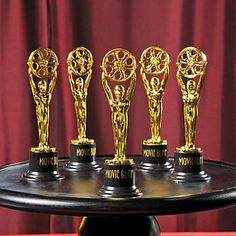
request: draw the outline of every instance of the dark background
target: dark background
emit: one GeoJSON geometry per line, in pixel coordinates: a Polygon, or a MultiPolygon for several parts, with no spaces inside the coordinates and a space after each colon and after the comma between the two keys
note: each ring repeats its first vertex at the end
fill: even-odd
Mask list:
{"type": "MultiPolygon", "coordinates": [[[[38,144],[37,128],[34,103],[27,76],[27,62],[30,52],[39,47],[49,47],[56,53],[59,59],[58,78],[51,103],[50,132],[50,144],[58,148],[60,156],[67,156],[69,152],[69,144],[71,139],[76,137],[76,127],[74,105],[68,81],[66,59],[68,54],[74,47],[83,46],[88,48],[92,52],[94,59],[93,74],[89,90],[87,105],[88,109],[87,130],[87,136],[96,140],[98,154],[107,153],[113,153],[113,138],[111,126],[111,116],[108,104],[100,80],[101,73],[100,66],[104,55],[110,50],[117,47],[122,47],[132,52],[138,61],[143,50],[148,47],[153,45],[161,47],[169,53],[171,59],[170,74],[163,101],[164,105],[162,128],[162,137],[168,140],[171,156],[176,146],[183,145],[183,113],[180,93],[176,81],[176,59],[178,54],[184,47],[194,46],[205,52],[208,58],[205,82],[203,88],[199,105],[196,144],[204,150],[204,158],[232,162],[236,163],[236,103],[236,68],[236,5],[234,0],[105,0],[101,1],[97,0],[36,0],[32,1],[22,0],[0,0],[1,19],[0,86],[0,165],[3,165],[28,159],[29,148],[38,144]]],[[[71,232],[76,230],[80,218],[63,216],[50,216],[45,214],[27,213],[1,208],[0,217],[0,234],[17,233],[71,232]]],[[[163,231],[236,231],[236,207],[228,209],[199,213],[158,217],[163,231]]],[[[140,153],[142,141],[150,137],[149,117],[146,94],[137,69],[137,83],[129,112],[128,153],[140,153]]]]}

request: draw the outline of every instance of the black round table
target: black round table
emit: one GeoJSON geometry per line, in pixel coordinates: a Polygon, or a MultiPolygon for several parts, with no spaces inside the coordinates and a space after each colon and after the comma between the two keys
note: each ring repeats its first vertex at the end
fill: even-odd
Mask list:
{"type": "MultiPolygon", "coordinates": [[[[222,162],[206,160],[204,162],[204,169],[211,178],[210,182],[178,183],[170,180],[170,172],[149,173],[138,171],[136,173],[136,185],[143,193],[142,197],[133,199],[121,198],[108,199],[99,197],[97,193],[102,186],[104,175],[103,171],[99,172],[90,172],[84,173],[68,172],[63,170],[63,166],[67,163],[68,159],[64,158],[59,160],[59,172],[65,177],[62,181],[40,182],[28,182],[22,178],[23,174],[28,170],[28,162],[23,162],[0,167],[0,205],[5,207],[22,210],[55,214],[86,216],[90,216],[87,220],[87,226],[82,228],[81,235],[93,235],[93,232],[85,232],[84,228],[94,228],[94,222],[101,226],[103,232],[106,225],[112,224],[111,219],[117,223],[120,219],[128,225],[130,229],[142,225],[142,228],[148,227],[154,228],[153,232],[145,235],[153,235],[159,229],[155,229],[154,215],[174,214],[208,210],[227,206],[236,203],[236,165],[222,162]]],[[[103,163],[105,156],[99,156],[96,161],[103,163]]],[[[116,235],[119,225],[115,231],[106,235],[116,235]]],[[[139,161],[139,156],[135,156],[137,165],[139,161]]],[[[127,233],[126,226],[122,225],[124,231],[127,233]]],[[[96,230],[97,235],[100,235],[97,228],[96,230]]],[[[173,162],[172,157],[169,162],[173,162]]],[[[126,235],[132,235],[130,232],[126,235]]],[[[134,232],[133,235],[138,235],[134,232]]]]}

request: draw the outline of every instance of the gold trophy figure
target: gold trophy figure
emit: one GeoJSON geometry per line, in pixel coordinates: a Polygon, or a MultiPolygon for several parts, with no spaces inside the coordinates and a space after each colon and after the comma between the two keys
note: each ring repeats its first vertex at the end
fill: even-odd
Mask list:
{"type": "Polygon", "coordinates": [[[211,178],[203,171],[202,172],[203,160],[202,152],[201,148],[196,148],[195,143],[196,125],[198,114],[198,103],[200,99],[200,95],[205,75],[205,68],[207,64],[207,58],[205,54],[197,48],[191,47],[187,47],[180,52],[177,59],[177,82],[179,87],[181,91],[184,108],[184,123],[185,139],[185,143],[182,147],[176,148],[175,155],[175,166],[174,179],[177,181],[187,182],[190,181],[207,181],[211,178]]]}
{"type": "Polygon", "coordinates": [[[112,113],[112,123],[114,139],[115,153],[115,158],[112,160],[107,160],[107,162],[124,163],[133,163],[133,159],[126,159],[126,146],[127,140],[128,118],[128,112],[130,104],[131,97],[134,89],[136,80],[135,76],[134,74],[130,80],[130,84],[128,89],[126,93],[125,88],[125,87],[121,85],[116,85],[114,88],[114,97],[108,84],[105,78],[105,74],[103,72],[102,77],[102,82],[107,98],[109,102],[112,113]]]}
{"type": "Polygon", "coordinates": [[[93,139],[86,138],[86,128],[87,108],[86,103],[89,85],[91,80],[92,72],[93,58],[91,52],[87,48],[81,47],[77,47],[70,52],[67,59],[68,71],[68,76],[72,94],[74,99],[74,103],[76,115],[77,127],[78,135],[77,139],[71,140],[71,149],[70,160],[66,165],[65,169],[71,171],[83,171],[100,170],[99,166],[95,161],[96,149],[96,145],[93,139]]]}
{"type": "Polygon", "coordinates": [[[177,150],[188,151],[200,151],[201,149],[195,147],[195,142],[196,124],[198,113],[198,108],[197,104],[198,104],[205,74],[205,68],[207,63],[207,59],[205,54],[197,49],[193,48],[187,48],[180,53],[177,62],[178,69],[177,72],[177,81],[180,88],[182,94],[182,98],[184,106],[184,117],[185,139],[185,145],[180,148],[177,148],[177,150]],[[194,80],[198,75],[199,77],[197,86],[194,80]],[[186,84],[184,83],[183,78],[186,78],[187,80],[186,84]]]}
{"type": "Polygon", "coordinates": [[[141,56],[140,65],[141,63],[140,73],[146,92],[148,100],[150,118],[151,134],[151,138],[143,141],[143,150],[142,161],[139,167],[141,170],[148,171],[152,171],[156,170],[158,171],[169,170],[173,167],[168,161],[168,150],[167,141],[162,139],[160,135],[161,128],[162,112],[163,108],[162,103],[162,99],[164,94],[167,81],[168,80],[170,59],[168,53],[161,48],[152,46],[144,50],[141,56]]]}
{"type": "Polygon", "coordinates": [[[135,87],[136,81],[135,68],[136,70],[136,61],[132,54],[127,51],[123,49],[116,49],[111,51],[106,54],[103,60],[102,69],[102,84],[108,100],[111,109],[112,115],[112,123],[114,139],[115,153],[115,158],[112,160],[107,160],[108,163],[133,163],[133,159],[126,159],[126,146],[127,140],[128,118],[128,112],[130,105],[131,98],[135,87]],[[125,91],[125,87],[119,84],[114,87],[113,94],[109,86],[107,79],[111,81],[116,83],[120,83],[129,81],[129,85],[127,91],[125,91]]]}
{"type": "Polygon", "coordinates": [[[28,60],[28,71],[29,81],[31,88],[34,100],[36,104],[36,115],[38,127],[39,143],[38,147],[32,147],[30,154],[30,169],[24,176],[29,180],[35,181],[48,180],[55,180],[62,177],[57,173],[58,161],[57,152],[55,147],[50,147],[48,143],[49,121],[49,109],[53,91],[56,83],[57,75],[57,68],[59,64],[56,54],[51,50],[47,48],[38,48],[31,53],[28,60]]]}
{"type": "Polygon", "coordinates": [[[115,152],[114,158],[110,160],[105,160],[105,174],[104,185],[98,194],[105,197],[137,197],[141,195],[141,192],[135,186],[134,160],[126,158],[127,133],[128,129],[128,112],[130,105],[131,99],[136,83],[136,76],[135,71],[137,67],[135,57],[127,50],[121,48],[117,48],[110,51],[104,56],[101,68],[102,68],[102,75],[101,79],[103,87],[109,103],[112,115],[112,123],[114,140],[115,152]],[[113,89],[111,89],[112,83],[113,85],[113,89]],[[127,85],[128,89],[124,89],[127,85]],[[114,175],[111,173],[117,173],[114,175]]]}

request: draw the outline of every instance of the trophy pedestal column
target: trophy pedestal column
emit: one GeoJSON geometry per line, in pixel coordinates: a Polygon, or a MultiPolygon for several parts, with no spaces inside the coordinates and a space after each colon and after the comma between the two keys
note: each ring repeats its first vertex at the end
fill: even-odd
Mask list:
{"type": "Polygon", "coordinates": [[[107,236],[129,236],[133,235],[144,236],[160,236],[160,228],[157,221],[154,216],[121,216],[113,217],[115,216],[105,217],[101,217],[84,217],[81,224],[79,228],[79,236],[96,236],[100,235],[107,236]]]}
{"type": "Polygon", "coordinates": [[[105,162],[105,171],[104,184],[103,186],[98,193],[99,196],[107,198],[133,198],[140,197],[142,196],[142,192],[138,189],[137,188],[135,184],[135,165],[133,164],[116,164],[116,162],[112,163],[113,162],[109,160],[105,162]]]}
{"type": "Polygon", "coordinates": [[[203,160],[202,151],[190,152],[192,151],[175,151],[174,155],[175,157],[175,169],[171,177],[173,181],[180,182],[190,182],[209,181],[211,178],[207,175],[205,171],[203,171],[203,160]]]}
{"type": "Polygon", "coordinates": [[[101,170],[101,166],[97,164],[95,160],[96,150],[96,144],[94,143],[87,143],[89,144],[83,143],[81,144],[71,143],[70,150],[70,159],[69,161],[64,168],[65,170],[70,171],[80,172],[89,171],[99,171],[101,170]]]}
{"type": "Polygon", "coordinates": [[[143,144],[143,147],[141,161],[140,165],[138,166],[138,170],[150,172],[148,171],[170,171],[173,167],[168,161],[168,147],[167,143],[163,143],[165,144],[143,144]]]}
{"type": "Polygon", "coordinates": [[[60,180],[64,178],[58,173],[58,159],[57,152],[55,148],[50,148],[53,149],[46,152],[40,151],[30,151],[29,168],[29,169],[23,176],[26,180],[31,181],[39,182],[42,181],[51,181],[60,180]]]}

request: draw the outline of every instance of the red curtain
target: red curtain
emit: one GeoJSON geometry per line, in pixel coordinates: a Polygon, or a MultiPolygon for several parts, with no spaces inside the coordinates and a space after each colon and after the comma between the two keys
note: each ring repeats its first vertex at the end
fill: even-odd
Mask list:
{"type": "MultiPolygon", "coordinates": [[[[110,110],[100,80],[101,73],[100,67],[103,56],[110,50],[117,47],[126,48],[134,54],[138,61],[143,50],[152,45],[160,46],[168,52],[172,61],[170,65],[170,74],[164,98],[164,106],[162,128],[162,136],[168,140],[171,156],[176,146],[183,145],[183,114],[180,94],[176,81],[176,58],[181,49],[187,46],[194,46],[206,53],[209,62],[207,66],[206,76],[199,107],[199,115],[197,127],[197,145],[203,148],[205,158],[225,161],[236,162],[236,92],[236,48],[234,44],[236,40],[236,5],[234,0],[177,0],[105,0],[101,1],[91,0],[82,1],[74,0],[0,0],[1,13],[0,92],[0,164],[3,165],[28,159],[28,153],[31,146],[37,145],[38,140],[35,113],[35,107],[27,77],[27,62],[29,54],[38,47],[48,47],[55,51],[59,59],[58,79],[54,92],[51,105],[50,134],[50,144],[58,148],[60,156],[68,156],[70,140],[76,136],[76,125],[73,101],[68,82],[66,59],[68,54],[74,47],[83,46],[90,49],[94,58],[93,75],[89,90],[87,105],[88,109],[87,130],[88,137],[96,139],[98,154],[107,153],[113,153],[113,141],[110,110]]],[[[17,233],[72,232],[76,230],[79,218],[64,216],[50,216],[45,214],[27,213],[1,208],[0,217],[0,234],[17,233]]],[[[162,230],[167,231],[236,231],[236,208],[199,213],[158,217],[162,230]]],[[[137,75],[137,83],[129,113],[128,153],[140,153],[142,141],[150,136],[149,118],[146,95],[140,79],[137,75]]]]}

